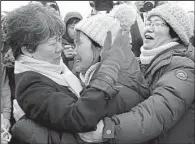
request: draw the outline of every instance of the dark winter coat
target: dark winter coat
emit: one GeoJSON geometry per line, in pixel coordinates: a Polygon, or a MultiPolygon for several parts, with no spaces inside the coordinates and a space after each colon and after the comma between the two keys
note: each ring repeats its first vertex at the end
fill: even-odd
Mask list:
{"type": "Polygon", "coordinates": [[[194,121],[195,123],[194,114],[195,110],[194,97],[194,62],[186,56],[187,48],[182,45],[178,45],[164,51],[155,57],[151,62],[146,69],[144,73],[149,85],[150,93],[150,97],[135,107],[129,112],[124,114],[117,115],[107,120],[109,125],[105,125],[105,129],[104,138],[108,138],[109,140],[110,143],[126,143],[130,144],[141,143],[150,140],[147,144],[189,144],[194,143],[194,121]],[[108,136],[105,132],[111,129],[111,134],[108,136]]]}

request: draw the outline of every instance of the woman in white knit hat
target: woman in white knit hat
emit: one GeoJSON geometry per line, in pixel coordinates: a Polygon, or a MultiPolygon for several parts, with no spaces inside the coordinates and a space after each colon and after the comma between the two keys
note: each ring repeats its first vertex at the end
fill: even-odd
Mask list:
{"type": "MultiPolygon", "coordinates": [[[[140,60],[142,68],[149,85],[150,93],[150,97],[135,107],[129,112],[111,117],[104,127],[104,132],[111,129],[112,136],[108,137],[106,133],[102,137],[107,138],[110,143],[137,143],[148,142],[148,144],[183,144],[194,143],[194,93],[194,61],[189,58],[190,50],[191,46],[189,40],[193,34],[191,28],[189,20],[184,10],[177,5],[169,4],[165,4],[152,10],[148,15],[144,32],[144,43],[141,49],[141,53],[140,60]]],[[[193,59],[194,53],[191,53],[193,59]]]]}
{"type": "MultiPolygon", "coordinates": [[[[74,133],[92,131],[88,133],[78,133],[81,139],[87,142],[97,142],[93,137],[98,131],[93,132],[96,128],[97,123],[98,130],[102,128],[103,123],[102,119],[106,116],[110,116],[128,111],[133,107],[144,100],[148,95],[148,87],[140,70],[139,65],[134,56],[130,48],[129,32],[122,32],[122,29],[129,31],[130,27],[135,21],[136,12],[131,6],[123,5],[125,6],[115,9],[111,14],[97,15],[79,22],[76,26],[77,37],[75,41],[78,54],[76,58],[76,70],[81,73],[80,78],[83,83],[84,89],[80,94],[74,82],[75,78],[67,71],[68,75],[63,74],[64,79],[70,86],[69,94],[64,95],[62,100],[57,89],[57,93],[53,92],[53,86],[48,92],[44,90],[53,82],[48,80],[47,84],[42,84],[44,87],[35,82],[31,85],[37,86],[36,91],[33,91],[31,86],[21,91],[26,85],[26,83],[32,83],[24,79],[21,84],[21,76],[28,74],[28,78],[33,76],[29,71],[37,72],[49,77],[49,69],[43,70],[45,64],[42,64],[43,67],[38,66],[43,62],[36,57],[38,54],[46,57],[48,53],[47,49],[45,49],[45,53],[28,53],[23,47],[22,52],[27,55],[19,55],[16,59],[16,64],[15,68],[17,88],[16,96],[19,104],[24,110],[28,119],[32,119],[43,126],[40,126],[32,121],[21,118],[15,125],[13,129],[13,136],[27,143],[49,143],[50,139],[54,143],[76,143],[73,140],[73,135],[64,132],[62,135],[58,132],[66,131],[74,133]],[[99,89],[99,94],[97,95],[96,91],[92,90],[88,97],[86,93],[91,86],[99,89]],[[108,87],[113,81],[119,90],[118,94],[114,98],[116,89],[114,89],[114,85],[108,87]],[[69,95],[72,94],[71,91],[75,92],[78,99],[73,100],[69,95]],[[103,98],[101,90],[107,93],[108,98],[103,98]],[[50,96],[50,92],[56,97],[50,96]],[[108,104],[104,103],[105,100],[108,104]],[[102,103],[100,101],[104,99],[102,103]],[[47,129],[53,129],[54,131],[47,129]],[[114,41],[112,45],[112,40],[114,41]]],[[[11,15],[8,20],[12,20],[17,21],[11,15]]],[[[36,6],[38,16],[40,9],[36,6]]],[[[29,5],[30,11],[34,7],[29,5]]],[[[52,59],[47,56],[47,61],[52,59]]],[[[18,108],[16,102],[14,108],[18,108]]],[[[8,25],[9,30],[12,25],[8,25]]],[[[40,81],[45,78],[42,76],[40,81]]],[[[59,79],[55,81],[59,83],[59,79]]],[[[41,50],[40,46],[38,50],[41,50]]],[[[33,80],[37,80],[35,77],[33,80]]]]}

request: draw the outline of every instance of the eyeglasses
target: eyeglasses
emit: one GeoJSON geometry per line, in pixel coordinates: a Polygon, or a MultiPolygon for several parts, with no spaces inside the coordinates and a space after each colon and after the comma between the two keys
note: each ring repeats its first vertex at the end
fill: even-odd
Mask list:
{"type": "Polygon", "coordinates": [[[150,27],[150,26],[155,27],[163,27],[167,26],[167,24],[162,22],[157,21],[151,22],[149,21],[145,23],[145,26],[150,27]]]}

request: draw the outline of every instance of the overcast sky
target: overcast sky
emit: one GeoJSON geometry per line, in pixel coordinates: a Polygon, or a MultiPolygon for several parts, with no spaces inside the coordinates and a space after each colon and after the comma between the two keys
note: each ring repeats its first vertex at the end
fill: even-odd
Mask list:
{"type": "MultiPolygon", "coordinates": [[[[86,17],[90,14],[91,8],[89,4],[89,1],[57,1],[58,5],[59,5],[61,14],[64,19],[65,14],[70,11],[76,11],[80,12],[83,16],[84,17],[86,17]]],[[[19,7],[28,3],[30,1],[1,1],[1,11],[10,11],[14,9],[15,8],[19,7]]],[[[182,7],[183,7],[186,12],[189,11],[194,11],[194,1],[174,1],[176,2],[182,7]]]]}

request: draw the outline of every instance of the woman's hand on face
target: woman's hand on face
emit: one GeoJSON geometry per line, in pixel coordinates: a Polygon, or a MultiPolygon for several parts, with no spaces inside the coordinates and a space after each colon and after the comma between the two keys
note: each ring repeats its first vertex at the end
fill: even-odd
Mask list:
{"type": "Polygon", "coordinates": [[[72,58],[77,54],[73,48],[73,46],[69,45],[65,45],[64,48],[65,48],[64,51],[63,51],[66,58],[72,58]]]}
{"type": "Polygon", "coordinates": [[[24,111],[23,111],[16,100],[13,100],[13,114],[16,121],[18,121],[21,117],[25,115],[24,111]]]}

